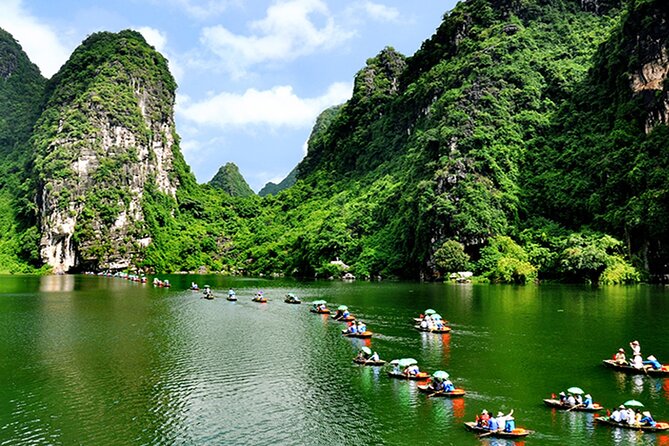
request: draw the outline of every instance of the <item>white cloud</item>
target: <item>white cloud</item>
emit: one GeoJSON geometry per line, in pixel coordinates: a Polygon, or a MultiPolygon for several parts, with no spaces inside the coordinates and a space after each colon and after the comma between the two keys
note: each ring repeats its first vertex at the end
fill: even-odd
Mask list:
{"type": "MultiPolygon", "coordinates": [[[[205,20],[219,15],[226,11],[231,4],[239,3],[239,0],[235,1],[231,0],[211,0],[205,1],[199,0],[170,0],[170,2],[182,10],[188,15],[199,20],[205,20]]],[[[158,2],[159,6],[162,3],[158,2]]]]}
{"type": "Polygon", "coordinates": [[[369,1],[367,1],[359,5],[371,18],[378,21],[387,22],[393,22],[399,20],[400,14],[397,8],[387,6],[382,4],[376,3],[369,1]]]}
{"type": "Polygon", "coordinates": [[[251,35],[236,35],[221,25],[205,28],[201,36],[201,42],[226,63],[229,70],[236,74],[241,74],[251,65],[269,61],[289,61],[322,49],[332,48],[351,37],[353,33],[338,26],[323,0],[282,0],[276,2],[267,9],[265,18],[249,23],[251,35]],[[323,22],[322,26],[318,26],[317,21],[323,22]]]}
{"type": "Polygon", "coordinates": [[[274,128],[283,127],[307,127],[313,124],[316,117],[325,109],[333,105],[339,104],[350,98],[353,86],[349,83],[336,83],[331,85],[323,95],[313,98],[301,98],[296,95],[291,86],[276,86],[269,90],[260,91],[255,89],[249,89],[242,94],[224,92],[196,103],[182,102],[177,102],[177,113],[183,118],[201,125],[206,125],[222,128],[264,125],[274,128]]]}
{"type": "Polygon", "coordinates": [[[39,21],[23,8],[22,0],[2,0],[2,12],[0,16],[0,26],[11,34],[16,39],[32,61],[38,66],[45,77],[52,77],[67,60],[72,50],[60,41],[59,34],[48,25],[39,21]]]}
{"type": "Polygon", "coordinates": [[[156,50],[162,53],[165,49],[167,42],[167,38],[166,34],[154,28],[144,26],[137,29],[143,36],[149,45],[154,46],[156,50]]]}

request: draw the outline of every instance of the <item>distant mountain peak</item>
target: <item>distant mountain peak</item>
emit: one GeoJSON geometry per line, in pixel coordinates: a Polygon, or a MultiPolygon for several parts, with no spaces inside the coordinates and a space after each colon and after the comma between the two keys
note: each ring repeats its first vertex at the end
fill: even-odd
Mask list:
{"type": "Polygon", "coordinates": [[[229,162],[220,167],[218,171],[208,184],[212,187],[223,190],[232,196],[241,197],[256,195],[255,193],[250,187],[240,172],[238,167],[235,163],[229,162]]]}

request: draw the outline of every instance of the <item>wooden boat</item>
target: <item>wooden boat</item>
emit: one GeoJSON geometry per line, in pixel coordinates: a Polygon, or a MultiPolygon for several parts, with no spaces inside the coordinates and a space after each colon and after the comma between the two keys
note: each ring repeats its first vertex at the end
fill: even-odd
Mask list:
{"type": "Polygon", "coordinates": [[[296,300],[291,298],[287,298],[283,300],[285,301],[283,302],[290,304],[300,304],[303,303],[299,300],[296,300]]]}
{"type": "Polygon", "coordinates": [[[483,427],[477,425],[476,422],[465,422],[465,428],[471,431],[482,435],[500,438],[519,438],[524,437],[532,433],[533,431],[522,428],[517,428],[510,432],[506,432],[502,429],[495,431],[491,431],[483,427]]]}
{"type": "Polygon", "coordinates": [[[335,320],[342,322],[352,322],[356,320],[356,318],[352,315],[350,315],[346,317],[340,317],[342,316],[337,317],[336,315],[331,317],[335,320]]]}
{"type": "Polygon", "coordinates": [[[669,365],[663,365],[661,369],[638,369],[629,365],[622,365],[617,363],[613,360],[608,359],[603,361],[604,366],[608,367],[621,372],[633,374],[643,374],[651,376],[669,376],[669,365]]]}
{"type": "Polygon", "coordinates": [[[430,394],[434,397],[445,397],[449,398],[462,397],[466,394],[465,389],[457,388],[452,391],[448,392],[439,391],[435,392],[429,385],[417,385],[419,392],[424,393],[430,394]]]}
{"type": "Polygon", "coordinates": [[[237,301],[237,300],[236,296],[228,296],[225,298],[229,301],[237,301]]]}
{"type": "Polygon", "coordinates": [[[406,375],[402,373],[394,373],[393,371],[389,371],[388,376],[392,378],[410,380],[424,381],[429,379],[430,378],[430,374],[425,372],[420,372],[416,375],[406,375]]]}
{"type": "Polygon", "coordinates": [[[605,408],[598,403],[593,403],[594,408],[588,408],[579,406],[575,407],[565,404],[561,403],[558,399],[543,399],[544,403],[549,407],[554,408],[560,410],[564,410],[586,412],[597,412],[605,408]]]}
{"type": "Polygon", "coordinates": [[[423,328],[418,325],[417,324],[414,328],[422,332],[427,332],[441,334],[445,334],[450,332],[452,328],[448,327],[444,327],[443,329],[435,329],[437,328],[431,329],[427,328],[423,328]]]}
{"type": "Polygon", "coordinates": [[[387,363],[383,360],[374,361],[366,360],[357,357],[353,359],[353,362],[361,365],[370,366],[381,366],[387,363]]]}
{"type": "Polygon", "coordinates": [[[624,423],[619,423],[612,420],[608,417],[596,417],[595,420],[597,423],[602,424],[613,427],[616,427],[626,429],[638,430],[646,432],[654,432],[665,431],[669,429],[669,423],[665,422],[657,422],[655,426],[641,425],[631,425],[624,423]]]}
{"type": "Polygon", "coordinates": [[[311,308],[310,310],[312,313],[321,314],[330,314],[330,310],[329,309],[325,309],[325,310],[311,308]]]}
{"type": "Polygon", "coordinates": [[[263,297],[255,297],[251,299],[253,300],[251,301],[261,303],[266,303],[268,302],[267,298],[263,297]]]}
{"type": "Polygon", "coordinates": [[[371,338],[373,334],[372,332],[368,330],[362,333],[349,333],[345,331],[347,330],[343,330],[342,333],[343,336],[357,338],[361,338],[365,339],[367,338],[371,338]]]}

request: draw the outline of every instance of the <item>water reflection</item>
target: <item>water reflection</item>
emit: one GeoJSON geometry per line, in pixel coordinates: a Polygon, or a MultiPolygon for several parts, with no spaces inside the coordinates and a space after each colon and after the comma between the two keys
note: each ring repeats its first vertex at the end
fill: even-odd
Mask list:
{"type": "Polygon", "coordinates": [[[74,290],[75,282],[75,276],[69,275],[50,275],[40,277],[40,286],[39,288],[40,292],[69,292],[74,290]]]}

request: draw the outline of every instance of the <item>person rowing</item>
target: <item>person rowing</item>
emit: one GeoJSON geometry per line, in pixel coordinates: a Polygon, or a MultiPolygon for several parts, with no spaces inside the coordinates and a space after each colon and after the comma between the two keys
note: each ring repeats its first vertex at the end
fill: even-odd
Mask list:
{"type": "Polygon", "coordinates": [[[367,329],[365,323],[361,321],[358,321],[357,324],[357,332],[359,333],[363,333],[367,331],[367,329]]]}
{"type": "Polygon", "coordinates": [[[377,352],[375,350],[370,357],[369,360],[370,361],[376,362],[380,361],[380,358],[377,352]]]}
{"type": "Polygon", "coordinates": [[[357,328],[355,323],[353,322],[349,322],[348,325],[348,329],[347,327],[346,333],[351,334],[356,334],[357,332],[357,328]]]}
{"type": "Polygon", "coordinates": [[[632,350],[632,355],[641,355],[641,348],[639,343],[636,339],[629,344],[632,350]]]}
{"type": "Polygon", "coordinates": [[[478,414],[476,417],[476,425],[480,427],[487,428],[488,428],[489,423],[490,419],[490,415],[486,409],[483,409],[480,416],[478,414]]]}
{"type": "Polygon", "coordinates": [[[357,357],[356,359],[360,361],[366,361],[370,360],[371,355],[367,353],[363,350],[361,349],[358,353],[357,357]]]}
{"type": "Polygon", "coordinates": [[[441,390],[446,393],[455,391],[455,387],[451,380],[447,378],[441,382],[441,388],[438,390],[441,390]]]}
{"type": "Polygon", "coordinates": [[[233,297],[234,297],[236,293],[235,292],[233,289],[229,289],[228,292],[228,297],[232,298],[233,297]]]}

